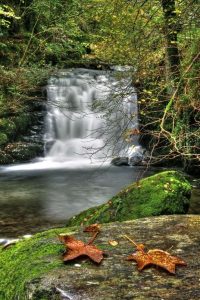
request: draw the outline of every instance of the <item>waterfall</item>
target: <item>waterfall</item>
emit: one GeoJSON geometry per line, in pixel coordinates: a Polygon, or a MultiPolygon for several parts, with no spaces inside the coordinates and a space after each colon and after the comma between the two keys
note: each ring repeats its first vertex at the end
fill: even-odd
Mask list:
{"type": "Polygon", "coordinates": [[[137,98],[134,89],[130,83],[130,79],[126,79],[118,74],[123,72],[100,71],[81,69],[73,69],[71,70],[62,71],[50,78],[47,86],[48,106],[46,121],[45,145],[46,159],[57,162],[75,161],[84,162],[95,162],[104,160],[108,157],[115,155],[125,156],[130,150],[130,138],[131,144],[138,145],[138,139],[137,135],[131,137],[125,136],[129,129],[138,129],[137,118],[137,98]]]}

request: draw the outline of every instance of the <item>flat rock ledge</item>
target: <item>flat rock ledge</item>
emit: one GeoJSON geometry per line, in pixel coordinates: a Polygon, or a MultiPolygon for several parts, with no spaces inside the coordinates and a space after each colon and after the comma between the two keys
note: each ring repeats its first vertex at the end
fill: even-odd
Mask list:
{"type": "MultiPolygon", "coordinates": [[[[104,250],[107,254],[101,264],[97,265],[84,258],[65,264],[62,262],[61,258],[63,247],[59,242],[55,234],[69,232],[69,228],[56,229],[42,233],[38,239],[38,245],[30,245],[29,262],[29,268],[34,268],[38,263],[31,258],[40,245],[51,244],[55,244],[57,248],[49,255],[48,250],[43,252],[43,256],[40,260],[38,268],[44,264],[50,264],[53,260],[57,261],[56,267],[25,282],[25,297],[11,299],[38,299],[93,300],[109,300],[114,299],[120,300],[131,299],[146,300],[169,299],[194,300],[200,298],[200,215],[173,215],[169,216],[165,216],[146,218],[132,221],[109,223],[102,226],[102,230],[95,242],[97,246],[104,250]],[[125,260],[127,256],[135,251],[134,247],[128,240],[124,239],[123,235],[127,235],[138,243],[144,243],[148,249],[153,249],[158,248],[169,252],[173,255],[179,256],[187,262],[187,266],[177,266],[176,271],[176,275],[171,275],[164,270],[153,266],[145,269],[141,272],[138,271],[134,262],[125,260]],[[120,243],[116,246],[111,246],[107,241],[114,240],[120,243]]],[[[89,237],[87,233],[83,233],[81,227],[77,227],[70,229],[75,237],[88,242],[89,237]]],[[[23,246],[18,252],[22,251],[24,260],[27,246],[23,246]]],[[[5,251],[14,251],[12,248],[5,251]]],[[[31,243],[31,241],[23,242],[25,243],[31,243]]],[[[26,264],[25,260],[21,266],[26,264]]],[[[16,283],[12,281],[12,286],[16,283]]]]}

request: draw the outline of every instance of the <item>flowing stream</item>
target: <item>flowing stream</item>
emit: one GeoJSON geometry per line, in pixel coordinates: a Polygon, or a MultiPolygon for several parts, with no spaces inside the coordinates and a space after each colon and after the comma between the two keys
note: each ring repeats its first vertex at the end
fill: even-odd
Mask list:
{"type": "Polygon", "coordinates": [[[158,169],[152,169],[145,173],[144,167],[116,167],[110,165],[110,161],[113,156],[129,156],[134,146],[138,146],[138,136],[129,134],[129,130],[136,131],[138,127],[137,114],[137,97],[129,79],[122,78],[121,73],[116,73],[117,78],[110,72],[79,69],[74,69],[59,72],[50,78],[47,87],[47,96],[48,94],[45,141],[45,156],[27,164],[21,164],[0,168],[0,238],[14,237],[39,231],[50,227],[64,224],[68,218],[87,208],[100,204],[106,201],[119,191],[124,186],[143,177],[154,173],[158,169]]]}

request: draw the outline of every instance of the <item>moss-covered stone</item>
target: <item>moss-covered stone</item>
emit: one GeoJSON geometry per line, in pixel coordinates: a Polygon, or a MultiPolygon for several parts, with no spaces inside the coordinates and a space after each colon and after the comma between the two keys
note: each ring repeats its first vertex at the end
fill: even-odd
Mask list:
{"type": "Polygon", "coordinates": [[[9,118],[1,118],[0,121],[0,131],[7,135],[9,137],[13,137],[16,131],[16,126],[14,122],[9,118]]]}
{"type": "Polygon", "coordinates": [[[101,232],[95,241],[96,246],[105,250],[107,254],[101,264],[97,265],[84,258],[64,264],[61,258],[64,247],[58,240],[57,234],[62,233],[74,234],[76,238],[86,242],[91,238],[80,228],[63,228],[47,231],[36,235],[32,238],[18,243],[4,250],[0,250],[0,300],[58,300],[63,299],[86,300],[114,300],[129,299],[146,300],[199,299],[200,295],[199,283],[200,273],[200,233],[199,229],[200,221],[200,216],[190,215],[173,215],[148,218],[132,221],[111,223],[102,225],[101,232]],[[144,243],[147,249],[153,249],[157,248],[165,250],[170,248],[170,254],[179,256],[187,262],[187,267],[176,267],[176,276],[172,276],[165,271],[154,267],[146,268],[141,274],[137,269],[135,263],[126,260],[127,256],[134,251],[135,247],[126,239],[124,239],[124,234],[135,239],[135,243],[144,243]],[[114,247],[109,244],[110,239],[116,240],[119,244],[114,247]]]}
{"type": "Polygon", "coordinates": [[[187,212],[189,207],[189,201],[191,194],[191,186],[182,173],[175,171],[166,171],[144,179],[140,181],[132,184],[124,189],[105,204],[95,207],[93,207],[82,212],[76,216],[71,218],[67,223],[68,226],[73,226],[82,224],[102,223],[130,220],[144,217],[153,216],[175,214],[183,214],[187,212]]]}
{"type": "Polygon", "coordinates": [[[25,132],[26,132],[27,128],[31,125],[31,115],[27,113],[23,113],[14,118],[14,121],[16,126],[17,132],[21,134],[25,132]]]}
{"type": "Polygon", "coordinates": [[[31,123],[31,118],[30,114],[20,113],[18,116],[5,118],[0,118],[0,146],[4,145],[14,140],[26,131],[28,127],[31,123]]]}
{"type": "Polygon", "coordinates": [[[43,150],[43,146],[42,144],[32,143],[21,142],[17,142],[15,143],[11,143],[6,146],[4,150],[6,153],[6,154],[11,156],[14,162],[28,161],[42,154],[43,150]]]}
{"type": "Polygon", "coordinates": [[[0,151],[0,164],[4,165],[5,164],[13,163],[14,161],[12,157],[8,154],[1,150],[0,151]]]}
{"type": "Polygon", "coordinates": [[[55,229],[51,230],[41,233],[37,234],[29,240],[25,240],[16,244],[8,249],[4,250],[0,250],[0,300],[18,300],[27,299],[24,292],[25,284],[35,278],[39,278],[43,274],[52,269],[55,269],[62,266],[62,262],[59,258],[63,248],[59,241],[58,242],[57,235],[61,232],[72,233],[72,229],[55,229]]]}
{"type": "Polygon", "coordinates": [[[6,134],[4,133],[0,133],[0,146],[4,145],[8,142],[8,138],[6,134]]]}

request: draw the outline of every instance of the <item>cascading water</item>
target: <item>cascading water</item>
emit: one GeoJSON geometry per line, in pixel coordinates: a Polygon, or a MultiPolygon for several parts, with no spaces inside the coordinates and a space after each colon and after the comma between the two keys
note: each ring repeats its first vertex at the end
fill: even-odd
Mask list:
{"type": "MultiPolygon", "coordinates": [[[[47,88],[48,102],[48,109],[46,121],[46,132],[45,136],[46,150],[46,160],[57,162],[64,162],[68,161],[82,163],[96,162],[100,160],[106,161],[106,157],[110,157],[114,155],[127,156],[130,151],[129,144],[125,142],[126,138],[122,137],[122,133],[131,128],[137,128],[137,98],[133,88],[127,80],[123,79],[116,79],[113,72],[100,71],[81,69],[61,71],[58,75],[50,78],[47,88]]],[[[135,146],[138,144],[137,136],[134,136],[132,142],[135,146]]]]}

